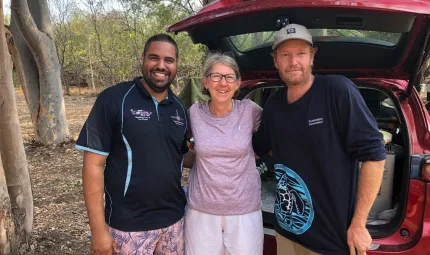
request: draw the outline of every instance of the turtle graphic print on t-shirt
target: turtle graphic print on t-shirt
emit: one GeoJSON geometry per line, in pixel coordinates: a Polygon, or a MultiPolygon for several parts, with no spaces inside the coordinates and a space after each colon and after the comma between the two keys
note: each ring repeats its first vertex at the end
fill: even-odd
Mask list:
{"type": "Polygon", "coordinates": [[[308,188],[299,175],[289,168],[281,164],[275,164],[276,178],[278,182],[276,191],[275,214],[278,223],[282,228],[295,234],[302,234],[308,230],[312,224],[314,217],[314,211],[310,194],[308,188]]]}

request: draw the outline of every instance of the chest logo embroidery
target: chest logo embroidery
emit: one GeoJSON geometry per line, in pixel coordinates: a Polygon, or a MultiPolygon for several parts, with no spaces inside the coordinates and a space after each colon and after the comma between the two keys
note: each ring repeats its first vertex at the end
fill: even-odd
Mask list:
{"type": "Polygon", "coordinates": [[[145,121],[149,120],[152,114],[152,112],[150,111],[142,110],[138,110],[130,109],[131,114],[137,119],[139,120],[143,120],[145,121]]]}
{"type": "Polygon", "coordinates": [[[317,118],[315,119],[309,120],[308,123],[309,121],[309,126],[311,126],[321,124],[323,123],[323,118],[317,118]]]}
{"type": "Polygon", "coordinates": [[[288,231],[298,235],[302,234],[308,230],[312,224],[314,217],[314,210],[311,197],[308,188],[299,175],[289,168],[281,164],[276,164],[275,167],[276,178],[278,182],[276,192],[275,213],[277,221],[282,228],[288,231]]]}
{"type": "Polygon", "coordinates": [[[171,116],[171,118],[175,124],[179,126],[183,126],[184,124],[184,119],[179,116],[178,111],[177,109],[176,111],[176,116],[171,116]]]}

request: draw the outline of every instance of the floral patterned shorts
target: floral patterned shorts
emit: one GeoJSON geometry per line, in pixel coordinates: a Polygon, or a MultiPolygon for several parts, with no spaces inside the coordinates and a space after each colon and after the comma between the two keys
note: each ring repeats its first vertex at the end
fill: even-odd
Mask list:
{"type": "Polygon", "coordinates": [[[135,254],[138,255],[184,255],[184,217],[180,221],[166,228],[156,230],[137,232],[123,232],[109,227],[109,231],[115,240],[121,255],[135,254]]]}

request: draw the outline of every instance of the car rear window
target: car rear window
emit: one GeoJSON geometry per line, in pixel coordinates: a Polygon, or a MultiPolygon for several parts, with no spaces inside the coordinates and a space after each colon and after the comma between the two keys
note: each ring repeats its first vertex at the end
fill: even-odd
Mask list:
{"type": "MultiPolygon", "coordinates": [[[[395,33],[375,31],[352,30],[348,29],[309,29],[313,37],[313,41],[317,43],[320,42],[341,42],[364,43],[380,45],[390,47],[394,46],[398,43],[402,33],[395,33]]],[[[273,44],[275,31],[267,31],[263,32],[260,32],[230,36],[229,38],[237,50],[241,52],[245,52],[256,49],[265,47],[269,47],[273,44]]]]}

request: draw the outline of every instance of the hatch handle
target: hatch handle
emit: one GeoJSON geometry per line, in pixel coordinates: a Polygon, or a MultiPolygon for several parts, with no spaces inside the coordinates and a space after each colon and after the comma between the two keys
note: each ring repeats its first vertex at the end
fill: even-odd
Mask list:
{"type": "Polygon", "coordinates": [[[360,17],[336,17],[336,25],[339,26],[351,26],[355,27],[362,26],[363,24],[363,19],[360,17]]]}

